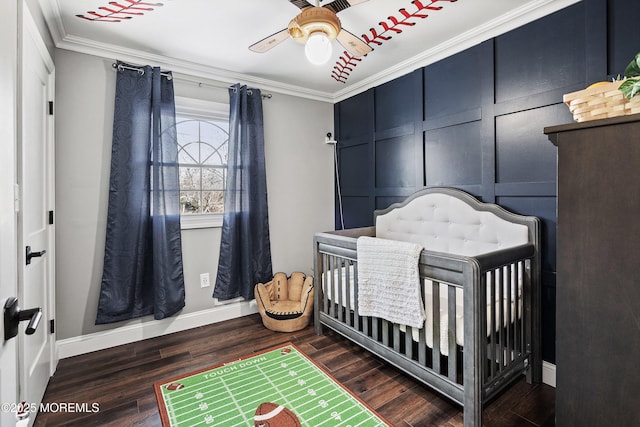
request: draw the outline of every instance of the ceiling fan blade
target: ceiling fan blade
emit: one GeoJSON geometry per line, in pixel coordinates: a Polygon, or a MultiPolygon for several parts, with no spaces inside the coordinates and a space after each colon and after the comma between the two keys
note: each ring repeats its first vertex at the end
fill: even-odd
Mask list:
{"type": "Polygon", "coordinates": [[[289,2],[293,4],[302,10],[308,7],[312,7],[314,5],[310,4],[307,0],[289,0],[289,2]]]}
{"type": "Polygon", "coordinates": [[[249,49],[254,52],[263,53],[269,50],[279,44],[283,41],[289,37],[289,33],[288,29],[284,29],[280,31],[273,34],[250,46],[249,49]]]}
{"type": "Polygon", "coordinates": [[[323,6],[323,7],[328,8],[336,13],[340,12],[350,7],[364,2],[369,0],[336,0],[332,2],[323,6]]]}
{"type": "Polygon", "coordinates": [[[365,55],[369,53],[373,50],[370,46],[361,39],[343,28],[337,35],[337,40],[348,52],[357,57],[365,55]]]}

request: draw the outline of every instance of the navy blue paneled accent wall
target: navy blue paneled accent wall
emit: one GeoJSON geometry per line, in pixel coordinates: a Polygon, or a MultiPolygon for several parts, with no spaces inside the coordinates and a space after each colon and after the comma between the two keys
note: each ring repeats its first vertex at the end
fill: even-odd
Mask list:
{"type": "MultiPolygon", "coordinates": [[[[637,0],[585,0],[576,4],[447,58],[343,101],[335,105],[335,120],[345,228],[373,225],[373,210],[385,208],[425,186],[452,186],[470,192],[484,201],[497,203],[514,212],[538,216],[543,221],[543,289],[543,358],[555,363],[555,296],[556,282],[556,182],[557,151],[543,133],[543,127],[573,122],[569,109],[561,102],[563,94],[579,90],[596,81],[610,79],[623,72],[628,63],[640,49],[640,27],[634,14],[637,0]]],[[[336,228],[340,224],[336,211],[336,228]]]]}

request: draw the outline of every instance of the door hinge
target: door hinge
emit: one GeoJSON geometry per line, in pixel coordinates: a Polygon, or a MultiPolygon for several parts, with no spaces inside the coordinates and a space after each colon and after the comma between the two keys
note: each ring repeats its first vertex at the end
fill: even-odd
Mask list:
{"type": "Polygon", "coordinates": [[[51,319],[50,321],[49,328],[49,333],[51,334],[55,333],[55,319],[51,319]]]}
{"type": "Polygon", "coordinates": [[[48,101],[48,113],[49,115],[53,115],[54,113],[54,102],[52,101],[48,101]]]}
{"type": "Polygon", "coordinates": [[[53,225],[54,223],[54,211],[52,210],[48,212],[48,223],[49,225],[53,225]]]}

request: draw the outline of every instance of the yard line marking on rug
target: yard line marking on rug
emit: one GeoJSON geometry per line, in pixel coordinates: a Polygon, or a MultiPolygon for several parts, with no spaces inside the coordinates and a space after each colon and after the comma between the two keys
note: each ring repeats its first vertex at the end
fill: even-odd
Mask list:
{"type": "Polygon", "coordinates": [[[265,374],[264,373],[260,367],[258,366],[257,368],[265,377],[268,382],[277,392],[284,401],[286,405],[285,406],[290,408],[291,404],[291,403],[287,397],[281,392],[279,387],[275,384],[273,382],[269,376],[265,374]]]}
{"type": "Polygon", "coordinates": [[[249,423],[253,420],[249,420],[245,415],[238,401],[235,397],[235,395],[230,388],[226,382],[224,378],[220,378],[223,385],[228,392],[234,404],[238,410],[242,415],[244,419],[247,423],[249,423]]]}

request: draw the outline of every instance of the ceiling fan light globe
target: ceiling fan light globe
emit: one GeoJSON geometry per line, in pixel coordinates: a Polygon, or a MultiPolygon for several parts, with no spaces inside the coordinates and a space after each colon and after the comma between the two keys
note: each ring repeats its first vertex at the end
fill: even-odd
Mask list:
{"type": "Polygon", "coordinates": [[[321,65],[326,63],[332,55],[332,47],[330,39],[322,32],[318,31],[310,34],[305,45],[305,54],[309,62],[315,65],[321,65]]]}

